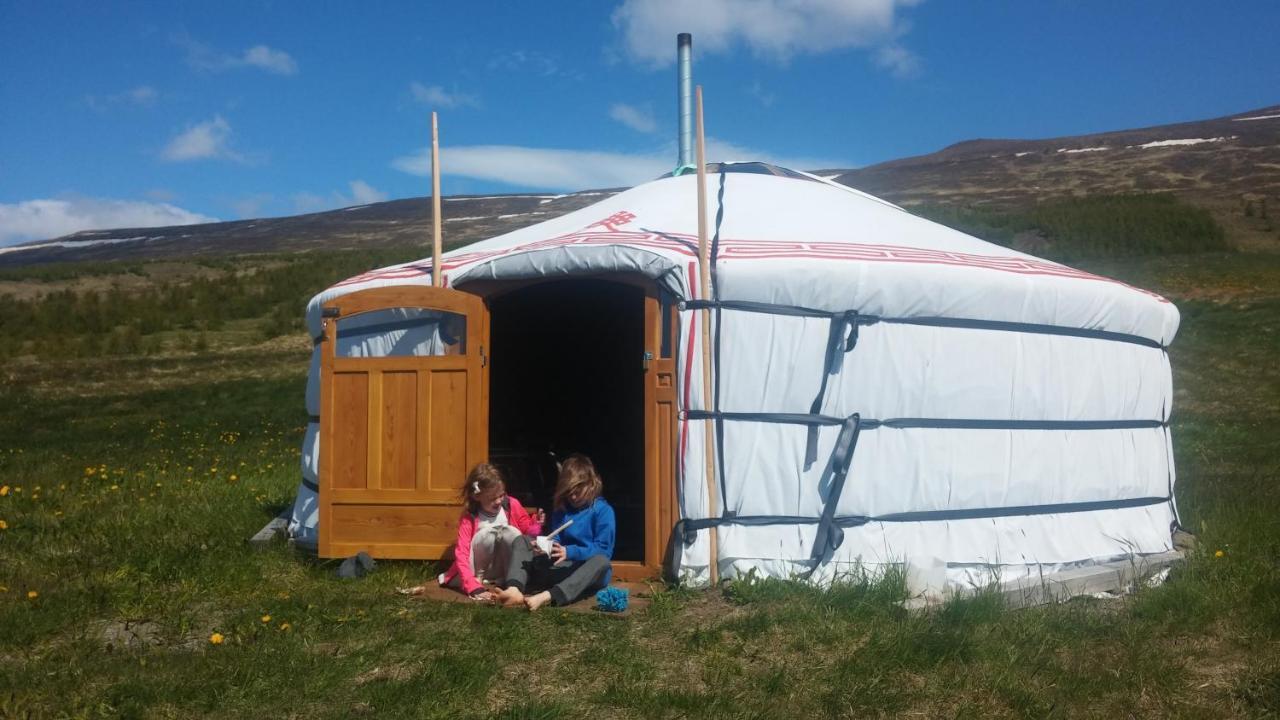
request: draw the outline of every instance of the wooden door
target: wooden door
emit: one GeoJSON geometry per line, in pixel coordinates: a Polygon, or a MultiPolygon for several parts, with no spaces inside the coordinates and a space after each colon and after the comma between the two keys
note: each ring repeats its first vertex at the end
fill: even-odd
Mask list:
{"type": "Polygon", "coordinates": [[[488,314],[480,297],[454,290],[419,285],[359,291],[325,303],[321,371],[319,556],[344,557],[363,550],[378,558],[437,559],[455,539],[460,507],[459,490],[470,467],[487,459],[488,429],[487,365],[484,348],[488,343],[488,314]],[[352,357],[371,354],[350,338],[362,335],[388,337],[387,333],[408,327],[423,341],[406,348],[391,348],[390,356],[352,357]],[[353,319],[366,312],[403,308],[395,320],[362,329],[353,319]]]}
{"type": "Polygon", "coordinates": [[[670,532],[678,517],[675,464],[676,459],[677,418],[675,345],[676,341],[675,307],[650,288],[646,288],[645,304],[644,407],[645,420],[644,457],[645,497],[644,562],[614,562],[614,575],[621,580],[639,580],[660,577],[670,532]]]}

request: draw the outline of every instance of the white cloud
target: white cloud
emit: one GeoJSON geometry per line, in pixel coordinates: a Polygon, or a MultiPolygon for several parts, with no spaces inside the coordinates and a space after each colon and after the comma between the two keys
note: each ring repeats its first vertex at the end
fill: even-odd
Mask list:
{"type": "Polygon", "coordinates": [[[875,59],[877,65],[890,71],[894,76],[902,78],[915,76],[920,72],[921,62],[916,55],[894,43],[880,47],[876,52],[875,59]]]}
{"type": "Polygon", "coordinates": [[[760,82],[756,81],[746,89],[748,94],[759,102],[762,106],[767,108],[772,107],[776,100],[776,94],[765,89],[760,82]]]}
{"type": "Polygon", "coordinates": [[[153,104],[157,96],[157,92],[154,88],[144,85],[133,88],[126,93],[127,98],[132,102],[138,105],[149,105],[153,104]]]}
{"type": "MultiPolygon", "coordinates": [[[[550,190],[577,190],[635,185],[655,178],[674,169],[676,152],[673,145],[646,153],[624,153],[494,145],[451,147],[442,152],[442,174],[504,183],[512,186],[550,190]]],[[[708,138],[707,153],[709,158],[727,160],[757,160],[800,169],[842,167],[849,164],[828,159],[786,158],[708,138]]],[[[431,170],[429,148],[394,159],[393,167],[409,174],[427,176],[431,170]]]]}
{"type": "Polygon", "coordinates": [[[489,61],[489,69],[510,72],[529,72],[546,77],[554,76],[560,72],[559,62],[554,58],[538,51],[530,51],[517,50],[497,55],[489,61]]]}
{"type": "Polygon", "coordinates": [[[185,34],[178,34],[172,40],[186,50],[188,64],[197,69],[209,71],[220,71],[243,68],[258,68],[277,75],[295,75],[298,71],[298,64],[287,52],[264,45],[256,45],[237,55],[220,51],[185,34]]]}
{"type": "Polygon", "coordinates": [[[357,179],[349,183],[351,194],[352,204],[367,204],[385,201],[389,196],[385,193],[378,190],[362,180],[357,179]]]}
{"type": "Polygon", "coordinates": [[[320,211],[330,209],[335,206],[328,203],[324,197],[319,195],[307,192],[294,193],[293,198],[295,210],[300,213],[307,213],[320,211]]]}
{"type": "Polygon", "coordinates": [[[388,199],[388,194],[375,188],[363,180],[358,179],[348,182],[349,194],[335,191],[326,196],[309,192],[299,192],[294,194],[292,198],[296,212],[303,213],[320,212],[333,209],[382,202],[388,199]]]}
{"type": "Polygon", "coordinates": [[[231,206],[240,219],[246,219],[260,217],[263,215],[263,207],[268,203],[272,201],[273,197],[270,193],[258,193],[237,199],[231,202],[231,206]]]}
{"type": "Polygon", "coordinates": [[[414,100],[429,107],[449,109],[466,106],[475,107],[479,106],[477,98],[471,95],[459,93],[449,93],[439,86],[433,85],[429,86],[415,81],[410,83],[410,93],[414,100]]]}
{"type": "Polygon", "coordinates": [[[123,92],[103,96],[89,95],[85,97],[86,104],[94,110],[103,111],[114,105],[125,103],[143,107],[148,107],[153,105],[158,95],[157,91],[152,87],[147,85],[142,85],[123,92]]]}
{"type": "Polygon", "coordinates": [[[240,65],[260,68],[272,73],[282,75],[292,75],[298,73],[298,67],[296,62],[288,53],[262,45],[257,45],[245,51],[241,57],[233,65],[240,65]]]}
{"type": "MultiPolygon", "coordinates": [[[[675,36],[682,31],[692,33],[697,53],[722,53],[742,44],[759,56],[782,62],[796,55],[820,53],[851,48],[878,48],[885,45],[893,46],[906,27],[898,18],[898,9],[915,5],[921,0],[697,0],[626,0],[612,15],[613,24],[621,31],[625,50],[632,59],[653,67],[665,67],[675,61],[675,36]]],[[[903,60],[886,64],[896,72],[903,60]]],[[[901,56],[906,50],[899,47],[896,52],[901,56]]]]}
{"type": "Polygon", "coordinates": [[[0,246],[30,240],[42,240],[85,230],[98,229],[152,227],[217,222],[215,218],[196,213],[165,203],[82,197],[72,197],[64,199],[34,199],[11,204],[0,203],[0,246]]]}
{"type": "Polygon", "coordinates": [[[244,157],[229,148],[232,130],[229,124],[219,115],[213,119],[191,126],[171,140],[162,151],[162,156],[165,160],[176,162],[204,159],[224,158],[244,162],[244,157]]]}
{"type": "Polygon", "coordinates": [[[611,106],[609,114],[611,118],[638,132],[649,134],[656,132],[657,126],[651,107],[640,108],[622,103],[616,103],[611,106]]]}

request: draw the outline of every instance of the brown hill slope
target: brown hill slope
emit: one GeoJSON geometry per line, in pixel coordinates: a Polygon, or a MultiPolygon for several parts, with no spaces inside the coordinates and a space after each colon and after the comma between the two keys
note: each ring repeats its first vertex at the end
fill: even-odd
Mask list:
{"type": "MultiPolygon", "coordinates": [[[[52,240],[33,242],[0,250],[0,266],[69,261],[142,260],[224,254],[295,252],[320,249],[333,250],[421,245],[428,254],[432,227],[430,198],[410,198],[370,204],[305,215],[182,226],[85,231],[52,240]]],[[[502,234],[592,204],[618,190],[598,190],[562,195],[517,194],[484,196],[457,196],[441,198],[446,245],[458,245],[502,234]]]]}
{"type": "MultiPolygon", "coordinates": [[[[819,171],[840,182],[906,206],[951,205],[1014,208],[1060,197],[1139,192],[1169,192],[1211,211],[1236,247],[1280,250],[1280,104],[1216,119],[1087,135],[1036,140],[979,139],[958,143],[932,154],[896,160],[860,169],[819,171]]],[[[0,248],[0,266],[62,261],[93,261],[187,257],[212,254],[264,253],[346,248],[428,246],[431,224],[429,199],[416,197],[306,215],[177,227],[88,231],[13,248],[0,248]]],[[[444,197],[445,236],[451,246],[490,237],[581,208],[616,192],[616,188],[563,195],[524,194],[444,197]]]]}
{"type": "Polygon", "coordinates": [[[1139,192],[1172,192],[1187,201],[1211,210],[1236,244],[1251,247],[1277,247],[1280,237],[1262,215],[1264,204],[1270,204],[1269,213],[1280,216],[1280,105],[1216,119],[1087,135],[1036,140],[979,139],[958,143],[932,154],[896,160],[838,174],[837,181],[907,206],[929,204],[1016,207],[1058,197],[1139,192]]]}

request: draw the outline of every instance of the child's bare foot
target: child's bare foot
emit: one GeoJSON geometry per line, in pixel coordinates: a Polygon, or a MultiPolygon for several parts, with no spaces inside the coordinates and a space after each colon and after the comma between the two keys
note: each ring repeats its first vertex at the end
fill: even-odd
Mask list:
{"type": "Polygon", "coordinates": [[[536,611],[545,605],[551,602],[551,596],[549,591],[544,591],[535,595],[524,597],[524,604],[528,607],[530,611],[536,611]]]}
{"type": "Polygon", "coordinates": [[[504,607],[515,607],[525,603],[525,597],[521,591],[515,587],[510,587],[504,589],[496,590],[494,594],[496,603],[500,604],[504,607]]]}
{"type": "Polygon", "coordinates": [[[399,594],[409,596],[419,596],[425,594],[427,587],[426,585],[417,585],[419,586],[397,588],[396,591],[399,594]]]}

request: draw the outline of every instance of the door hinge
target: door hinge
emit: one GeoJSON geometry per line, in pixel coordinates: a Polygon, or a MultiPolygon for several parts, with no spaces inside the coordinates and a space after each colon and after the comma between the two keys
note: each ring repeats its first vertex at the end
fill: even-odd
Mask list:
{"type": "Polygon", "coordinates": [[[484,350],[484,345],[479,346],[479,350],[480,364],[482,368],[487,366],[487,357],[484,350]]]}

